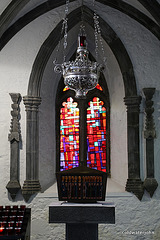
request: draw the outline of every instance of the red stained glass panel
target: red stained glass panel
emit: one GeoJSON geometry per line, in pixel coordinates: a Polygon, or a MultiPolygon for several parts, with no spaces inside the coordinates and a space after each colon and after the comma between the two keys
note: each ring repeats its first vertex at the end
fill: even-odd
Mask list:
{"type": "Polygon", "coordinates": [[[89,106],[87,109],[87,145],[88,149],[87,154],[87,166],[94,169],[106,172],[106,108],[102,105],[104,104],[98,97],[94,97],[92,101],[89,102],[89,106]]]}
{"type": "Polygon", "coordinates": [[[72,101],[74,100],[71,97],[67,99],[67,102],[63,102],[63,106],[60,111],[60,171],[67,170],[79,166],[79,108],[77,108],[77,103],[72,101]]]}

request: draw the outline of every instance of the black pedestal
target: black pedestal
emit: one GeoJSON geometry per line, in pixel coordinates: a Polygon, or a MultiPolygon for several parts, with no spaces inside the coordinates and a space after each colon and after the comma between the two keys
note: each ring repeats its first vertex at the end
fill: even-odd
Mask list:
{"type": "Polygon", "coordinates": [[[66,203],[59,202],[49,206],[49,223],[66,223],[66,240],[98,240],[98,223],[114,224],[115,222],[115,207],[113,204],[105,203],[107,202],[101,203],[82,204],[66,203]]]}
{"type": "Polygon", "coordinates": [[[66,227],[66,240],[83,240],[98,240],[98,224],[84,224],[78,223],[80,224],[73,224],[75,223],[69,224],[67,222],[66,227]]]}

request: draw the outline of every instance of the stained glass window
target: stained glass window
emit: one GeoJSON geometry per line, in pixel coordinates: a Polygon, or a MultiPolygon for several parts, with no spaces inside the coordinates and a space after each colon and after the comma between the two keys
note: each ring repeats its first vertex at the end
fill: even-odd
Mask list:
{"type": "MultiPolygon", "coordinates": [[[[109,152],[106,138],[108,137],[109,130],[105,128],[108,126],[108,112],[106,116],[106,108],[103,101],[98,97],[93,97],[92,101],[87,101],[86,97],[86,103],[88,102],[88,107],[85,116],[85,103],[81,108],[79,113],[78,103],[77,102],[81,100],[75,100],[70,96],[66,101],[62,102],[60,110],[60,167],[60,171],[71,169],[79,166],[79,149],[83,143],[81,141],[79,144],[79,130],[84,131],[84,135],[86,135],[86,141],[84,141],[85,147],[87,143],[87,151],[86,155],[82,153],[81,157],[84,156],[84,160],[87,166],[87,167],[105,172],[109,170],[109,152]],[[81,128],[82,121],[79,115],[80,111],[83,115],[83,119],[86,119],[86,129],[81,128]]],[[[96,88],[98,89],[99,93],[103,92],[101,85],[97,84],[96,88]]],[[[64,95],[67,90],[68,92],[68,87],[64,87],[63,91],[64,95]]]]}
{"type": "Polygon", "coordinates": [[[104,104],[98,97],[94,97],[93,99],[94,100],[89,102],[89,106],[87,109],[87,145],[88,149],[87,154],[87,166],[91,168],[106,172],[106,108],[102,105],[104,104]]]}
{"type": "Polygon", "coordinates": [[[63,106],[60,110],[60,171],[67,170],[79,166],[79,109],[77,106],[77,102],[73,102],[73,98],[69,97],[67,100],[67,102],[63,102],[62,106],[63,106]]]}

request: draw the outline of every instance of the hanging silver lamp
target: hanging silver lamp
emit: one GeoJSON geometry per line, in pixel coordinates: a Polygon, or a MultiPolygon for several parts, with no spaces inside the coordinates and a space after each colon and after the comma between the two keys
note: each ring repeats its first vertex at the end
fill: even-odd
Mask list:
{"type": "MultiPolygon", "coordinates": [[[[86,39],[85,28],[83,24],[83,20],[82,18],[82,23],[80,26],[80,33],[78,36],[78,45],[76,53],[76,58],[74,61],[70,61],[66,62],[66,57],[64,54],[64,60],[62,64],[56,64],[56,59],[54,62],[55,65],[54,70],[57,73],[62,73],[63,75],[64,80],[64,84],[70,89],[75,91],[75,97],[78,98],[85,98],[88,91],[93,89],[97,86],[100,73],[102,69],[102,64],[95,62],[89,60],[88,55],[89,53],[87,49],[87,44],[86,39]]],[[[96,47],[95,45],[96,58],[98,54],[98,37],[100,38],[101,44],[102,45],[103,45],[101,37],[101,33],[99,25],[98,17],[94,12],[93,20],[94,18],[95,36],[95,41],[96,47]]],[[[63,21],[62,28],[62,32],[64,32],[64,41],[63,45],[64,49],[64,53],[67,46],[67,31],[68,27],[67,24],[68,2],[66,2],[66,12],[65,10],[66,15],[63,21]]],[[[82,17],[83,15],[83,7],[82,9],[82,17]]],[[[59,49],[59,47],[57,51],[58,53],[59,49]]],[[[103,51],[101,52],[104,52],[104,48],[103,51]]],[[[60,46],[60,41],[59,44],[60,46]]]]}
{"type": "Polygon", "coordinates": [[[75,97],[78,98],[85,98],[88,91],[94,89],[98,83],[98,80],[101,67],[97,62],[91,62],[88,57],[88,51],[86,45],[86,36],[82,35],[78,35],[78,46],[76,54],[76,58],[74,61],[64,62],[62,65],[62,69],[63,73],[64,83],[69,89],[74,90],[76,94],[75,97]]]}

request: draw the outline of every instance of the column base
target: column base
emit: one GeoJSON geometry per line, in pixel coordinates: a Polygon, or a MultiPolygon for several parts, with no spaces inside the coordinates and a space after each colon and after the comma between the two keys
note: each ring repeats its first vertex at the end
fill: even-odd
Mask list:
{"type": "Polygon", "coordinates": [[[139,200],[141,200],[143,196],[144,192],[143,181],[142,183],[141,179],[137,178],[138,179],[127,179],[126,187],[126,191],[134,193],[139,200]]]}
{"type": "Polygon", "coordinates": [[[144,182],[144,187],[150,195],[152,197],[154,193],[158,186],[158,184],[155,178],[146,178],[144,182]]]}
{"type": "Polygon", "coordinates": [[[14,200],[17,194],[21,188],[20,184],[18,180],[10,180],[7,185],[6,187],[8,191],[9,192],[12,199],[14,200]]]}
{"type": "Polygon", "coordinates": [[[39,181],[40,180],[25,180],[22,188],[22,194],[24,198],[24,199],[27,203],[28,201],[32,195],[41,191],[41,187],[39,181]]]}
{"type": "Polygon", "coordinates": [[[90,240],[98,240],[98,224],[80,223],[74,224],[76,223],[72,223],[68,224],[67,222],[66,227],[66,240],[85,240],[83,239],[90,240]]]}

